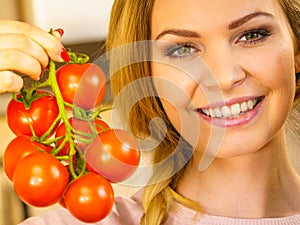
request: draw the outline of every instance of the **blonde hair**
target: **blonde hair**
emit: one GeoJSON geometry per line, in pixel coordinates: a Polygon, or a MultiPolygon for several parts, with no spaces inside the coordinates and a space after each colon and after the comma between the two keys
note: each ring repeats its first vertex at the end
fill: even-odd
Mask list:
{"type": "MultiPolygon", "coordinates": [[[[150,40],[151,28],[151,17],[154,0],[115,0],[114,4],[112,8],[108,35],[106,45],[106,51],[110,52],[122,46],[127,45],[127,48],[109,55],[110,61],[110,70],[115,72],[111,77],[111,88],[114,95],[118,96],[123,89],[134,81],[139,81],[138,85],[134,86],[121,95],[124,101],[118,101],[120,109],[129,112],[129,116],[125,114],[123,120],[128,120],[128,126],[132,133],[139,138],[146,138],[151,135],[160,140],[163,136],[163,140],[155,150],[153,158],[153,163],[159,163],[168,158],[168,163],[165,163],[154,172],[153,182],[145,188],[143,200],[144,214],[141,221],[141,225],[157,225],[162,224],[173,201],[178,201],[183,204],[202,212],[201,207],[196,203],[177,194],[174,191],[186,167],[182,167],[177,173],[176,168],[189,160],[188,156],[183,151],[179,151],[176,157],[167,158],[174,153],[181,135],[177,132],[168,119],[159,99],[156,94],[154,86],[149,80],[144,81],[139,78],[151,77],[150,63],[148,53],[147,44],[137,46],[132,44],[141,41],[150,40]],[[150,131],[149,124],[153,118],[159,117],[166,123],[167,131],[163,130],[162,126],[158,124],[150,131]],[[136,102],[129,110],[128,108],[128,101],[138,94],[139,96],[141,91],[146,93],[141,94],[145,97],[136,102]],[[136,57],[137,54],[145,60],[130,64],[130,60],[136,57]],[[120,61],[129,61],[127,66],[120,68],[120,64],[127,65],[120,61]]],[[[295,37],[297,48],[300,46],[300,5],[299,0],[277,0],[279,1],[287,16],[295,37]]],[[[300,102],[300,77],[297,73],[297,86],[295,98],[295,104],[300,102]]],[[[185,151],[193,151],[186,142],[184,145],[185,151]]]]}
{"type": "MultiPolygon", "coordinates": [[[[300,51],[300,0],[278,0],[287,17],[292,31],[294,36],[295,46],[295,51],[300,51]]],[[[296,90],[294,102],[294,106],[297,106],[300,102],[300,73],[296,73],[296,90]]]]}

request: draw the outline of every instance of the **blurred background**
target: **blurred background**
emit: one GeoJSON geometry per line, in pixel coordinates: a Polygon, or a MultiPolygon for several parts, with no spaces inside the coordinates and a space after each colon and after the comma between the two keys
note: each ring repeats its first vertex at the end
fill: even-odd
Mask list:
{"type": "MultiPolygon", "coordinates": [[[[114,0],[90,0],[86,1],[78,0],[8,0],[0,0],[0,19],[10,19],[28,22],[36,25],[47,31],[51,28],[55,29],[60,28],[64,29],[63,43],[66,47],[70,47],[74,51],[85,53],[91,56],[91,62],[98,56],[100,56],[106,36],[110,10],[114,0]]],[[[15,225],[24,220],[26,217],[36,215],[60,206],[56,205],[52,207],[42,208],[35,208],[24,206],[15,193],[13,187],[12,182],[8,179],[3,170],[2,159],[4,150],[10,141],[15,137],[8,127],[6,123],[5,113],[7,104],[11,98],[11,93],[0,94],[0,225],[15,225]]],[[[114,190],[116,195],[125,195],[129,196],[135,192],[136,188],[128,187],[120,185],[114,185],[114,190]]],[[[106,122],[110,123],[110,113],[106,112],[105,114],[101,114],[106,122]]]]}

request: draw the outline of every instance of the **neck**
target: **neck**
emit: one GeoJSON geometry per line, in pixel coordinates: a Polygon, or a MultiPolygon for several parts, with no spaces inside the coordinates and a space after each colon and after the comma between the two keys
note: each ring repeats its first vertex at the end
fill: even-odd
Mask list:
{"type": "MultiPolygon", "coordinates": [[[[287,154],[284,138],[276,138],[263,148],[256,152],[248,155],[241,156],[224,159],[217,158],[208,169],[202,172],[198,171],[199,161],[193,159],[187,167],[182,179],[176,190],[181,194],[200,203],[205,213],[215,215],[231,217],[248,218],[277,217],[281,217],[291,215],[300,212],[300,182],[296,173],[290,164],[287,154]]],[[[284,131],[283,133],[277,135],[284,135],[284,131]]]]}

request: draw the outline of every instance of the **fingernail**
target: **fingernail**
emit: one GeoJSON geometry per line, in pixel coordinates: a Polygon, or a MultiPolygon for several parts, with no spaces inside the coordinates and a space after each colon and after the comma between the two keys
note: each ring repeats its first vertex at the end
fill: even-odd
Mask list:
{"type": "Polygon", "coordinates": [[[65,62],[69,62],[70,61],[70,57],[68,53],[65,48],[62,48],[61,53],[61,57],[65,62]]]}
{"type": "Polygon", "coordinates": [[[64,33],[64,30],[62,28],[58,28],[54,30],[57,31],[60,35],[62,37],[64,33]]]}
{"type": "Polygon", "coordinates": [[[43,75],[43,73],[42,71],[38,78],[39,79],[41,79],[43,75]]]}

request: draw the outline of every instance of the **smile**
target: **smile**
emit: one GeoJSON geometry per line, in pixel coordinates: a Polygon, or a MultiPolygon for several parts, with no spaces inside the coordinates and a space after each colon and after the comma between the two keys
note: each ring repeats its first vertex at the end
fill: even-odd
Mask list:
{"type": "Polygon", "coordinates": [[[209,107],[201,108],[195,110],[202,118],[215,125],[228,127],[239,126],[245,124],[254,119],[260,110],[264,97],[258,97],[239,101],[234,101],[231,105],[230,103],[217,106],[213,107],[209,107]]]}
{"type": "Polygon", "coordinates": [[[211,108],[202,108],[197,111],[199,111],[205,115],[210,117],[213,118],[217,117],[218,118],[234,118],[242,115],[253,109],[262,99],[262,97],[258,97],[260,98],[257,98],[241,102],[242,103],[237,103],[230,105],[221,107],[211,108]]]}

